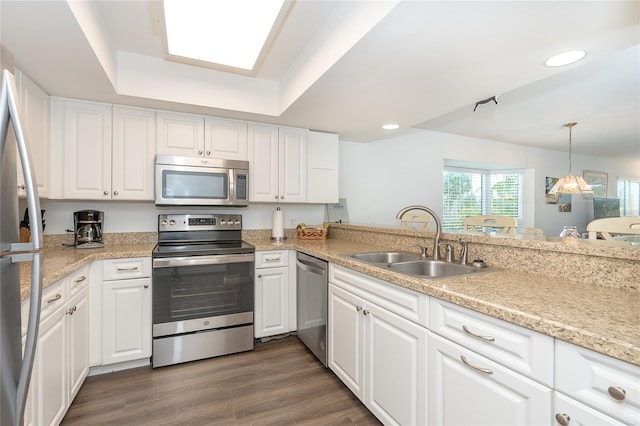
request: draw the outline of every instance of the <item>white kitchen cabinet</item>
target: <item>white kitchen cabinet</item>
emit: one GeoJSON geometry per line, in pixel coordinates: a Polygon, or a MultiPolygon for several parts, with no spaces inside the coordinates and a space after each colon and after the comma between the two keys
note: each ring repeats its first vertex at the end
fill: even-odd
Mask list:
{"type": "Polygon", "coordinates": [[[132,258],[130,259],[114,259],[102,261],[103,277],[101,296],[101,305],[100,338],[102,351],[100,365],[107,365],[143,359],[151,357],[152,335],[152,315],[151,308],[152,298],[150,258],[132,258]]]}
{"type": "Polygon", "coordinates": [[[290,317],[289,308],[290,294],[288,258],[288,251],[256,251],[255,275],[254,336],[258,338],[286,333],[290,331],[289,321],[290,317]]]}
{"type": "Polygon", "coordinates": [[[68,199],[85,199],[102,200],[111,198],[111,163],[112,113],[111,105],[92,102],[65,100],[63,104],[63,149],[64,155],[61,163],[63,180],[63,198],[68,199]]]}
{"type": "Polygon", "coordinates": [[[41,307],[41,319],[28,404],[33,405],[28,416],[33,419],[33,425],[56,425],[60,423],[88,373],[89,333],[88,335],[89,306],[88,301],[89,267],[86,266],[44,289],[41,307]]]}
{"type": "Polygon", "coordinates": [[[430,330],[457,343],[534,380],[538,381],[553,388],[554,368],[554,343],[553,338],[536,332],[465,308],[436,298],[430,298],[430,330]]]}
{"type": "Polygon", "coordinates": [[[640,367],[563,341],[556,340],[556,390],[599,411],[626,423],[636,425],[640,424],[640,367]]]}
{"type": "Polygon", "coordinates": [[[604,425],[611,426],[623,426],[624,424],[605,414],[586,405],[580,403],[556,391],[554,393],[554,425],[559,426],[600,426],[604,425]]]}
{"type": "Polygon", "coordinates": [[[155,112],[150,110],[117,106],[113,106],[113,131],[112,148],[111,198],[119,200],[154,200],[154,164],[156,143],[155,130],[156,132],[155,112]]]}
{"type": "MultiPolygon", "coordinates": [[[[20,101],[20,114],[29,146],[33,168],[35,173],[39,197],[45,198],[49,196],[49,161],[50,137],[49,133],[50,125],[50,103],[48,94],[46,93],[23,73],[16,69],[16,83],[20,101]]],[[[18,196],[26,197],[26,191],[24,185],[24,178],[22,174],[21,163],[18,161],[18,196]]]]}
{"type": "Polygon", "coordinates": [[[259,202],[302,203],[306,202],[307,162],[307,141],[308,131],[303,129],[281,128],[265,125],[249,124],[248,131],[248,138],[250,169],[250,202],[259,202]]]}
{"type": "MultiPolygon", "coordinates": [[[[377,417],[385,424],[427,424],[427,329],[395,312],[390,311],[373,302],[377,292],[359,289],[360,282],[353,285],[347,281],[349,275],[357,276],[362,282],[367,278],[352,271],[336,280],[336,270],[342,269],[331,265],[329,291],[329,321],[328,362],[331,369],[369,409],[377,417]]],[[[382,286],[382,281],[370,279],[373,286],[382,286]]],[[[399,295],[402,300],[404,291],[398,288],[399,295]]],[[[396,290],[389,284],[388,291],[396,290]]]]}
{"type": "Polygon", "coordinates": [[[157,145],[156,149],[158,154],[192,157],[202,157],[211,155],[206,153],[204,145],[204,116],[196,115],[157,111],[156,116],[157,130],[156,134],[157,138],[157,145]]]}
{"type": "Polygon", "coordinates": [[[338,135],[334,134],[310,131],[308,135],[307,164],[307,203],[337,203],[339,200],[339,142],[338,135]]]}
{"type": "Polygon", "coordinates": [[[552,390],[474,352],[433,333],[429,333],[429,425],[535,425],[550,424],[552,411],[552,390]]]}
{"type": "Polygon", "coordinates": [[[204,153],[210,152],[209,157],[219,159],[239,160],[248,161],[248,153],[247,124],[246,122],[209,117],[205,117],[204,147],[204,153]]]}

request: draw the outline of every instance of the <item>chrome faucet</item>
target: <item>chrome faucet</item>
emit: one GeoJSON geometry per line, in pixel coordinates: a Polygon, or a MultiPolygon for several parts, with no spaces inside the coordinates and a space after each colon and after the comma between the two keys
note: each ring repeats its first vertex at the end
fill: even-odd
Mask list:
{"type": "Polygon", "coordinates": [[[419,210],[429,214],[434,219],[436,226],[436,233],[434,241],[433,250],[433,260],[439,260],[439,244],[441,236],[442,230],[442,225],[440,220],[436,213],[432,210],[427,207],[418,205],[413,205],[404,208],[399,211],[396,216],[396,219],[400,220],[408,211],[415,210],[419,210]]]}
{"type": "Polygon", "coordinates": [[[460,264],[463,265],[467,265],[468,263],[468,245],[467,241],[461,238],[457,241],[462,245],[460,257],[460,264]]]}

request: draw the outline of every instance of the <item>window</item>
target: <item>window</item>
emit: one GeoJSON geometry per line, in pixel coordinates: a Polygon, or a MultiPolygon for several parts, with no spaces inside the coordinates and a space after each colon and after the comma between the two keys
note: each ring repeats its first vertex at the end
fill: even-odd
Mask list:
{"type": "Polygon", "coordinates": [[[504,215],[516,218],[519,227],[522,227],[523,198],[522,194],[523,180],[523,172],[514,170],[502,171],[445,167],[443,174],[443,230],[450,232],[462,231],[462,222],[467,216],[482,215],[504,215]]]}
{"type": "Polygon", "coordinates": [[[640,216],[640,179],[634,179],[618,178],[617,183],[617,197],[620,201],[620,216],[640,216]]]}

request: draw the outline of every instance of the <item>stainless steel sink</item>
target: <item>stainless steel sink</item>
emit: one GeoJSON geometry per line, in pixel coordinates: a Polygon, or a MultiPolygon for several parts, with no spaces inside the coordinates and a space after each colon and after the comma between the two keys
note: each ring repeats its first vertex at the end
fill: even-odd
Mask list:
{"type": "Polygon", "coordinates": [[[445,261],[427,260],[418,260],[409,262],[393,263],[388,265],[389,269],[399,272],[426,277],[435,278],[447,277],[477,273],[482,271],[486,271],[486,269],[446,262],[445,261]]]}
{"type": "Polygon", "coordinates": [[[391,252],[375,252],[355,254],[350,256],[354,259],[369,263],[390,264],[401,262],[415,261],[420,259],[420,255],[408,253],[395,251],[391,252]]]}

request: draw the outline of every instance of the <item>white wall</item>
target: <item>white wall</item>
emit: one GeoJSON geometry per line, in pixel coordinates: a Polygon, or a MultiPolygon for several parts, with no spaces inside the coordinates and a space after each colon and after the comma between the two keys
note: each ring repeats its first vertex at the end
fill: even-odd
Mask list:
{"type": "MultiPolygon", "coordinates": [[[[560,213],[557,205],[545,204],[544,200],[545,176],[560,177],[568,173],[568,153],[533,148],[430,131],[416,131],[408,135],[380,140],[365,144],[341,141],[340,148],[340,196],[347,199],[350,221],[354,223],[391,225],[396,223],[395,216],[398,210],[410,204],[423,204],[442,214],[442,171],[445,159],[488,164],[509,168],[530,169],[533,185],[526,185],[525,191],[533,191],[533,203],[528,212],[532,221],[526,225],[540,227],[549,235],[559,235],[563,225],[576,225],[582,232],[592,217],[592,202],[579,196],[572,196],[572,212],[560,213]]],[[[573,154],[573,172],[580,175],[584,169],[609,173],[608,197],[615,197],[617,176],[638,177],[640,172],[637,162],[618,162],[573,154]]]]}
{"type": "MultiPolygon", "coordinates": [[[[104,211],[104,233],[139,232],[157,232],[157,214],[172,213],[237,213],[243,215],[243,229],[272,229],[272,213],[279,205],[284,213],[284,222],[285,228],[293,228],[301,221],[311,225],[323,223],[325,213],[325,205],[285,204],[252,204],[246,208],[220,208],[216,209],[204,208],[185,208],[181,209],[173,208],[156,207],[153,202],[75,201],[41,200],[41,208],[46,210],[45,215],[46,228],[44,234],[62,234],[73,227],[73,211],[88,209],[104,211]]],[[[25,206],[21,202],[20,209],[21,215],[25,206]]]]}

